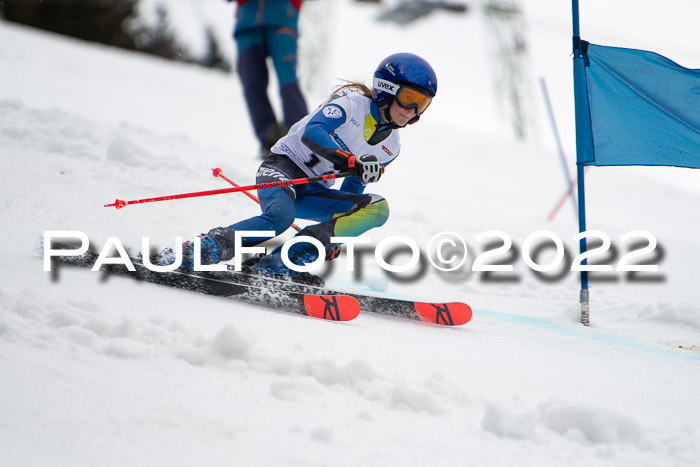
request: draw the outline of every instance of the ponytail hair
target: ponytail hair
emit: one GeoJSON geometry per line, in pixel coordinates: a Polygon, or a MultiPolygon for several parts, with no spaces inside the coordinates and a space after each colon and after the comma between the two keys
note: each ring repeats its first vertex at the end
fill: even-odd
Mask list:
{"type": "Polygon", "coordinates": [[[354,91],[359,93],[366,97],[373,99],[373,92],[367,85],[362,82],[358,81],[353,81],[343,80],[346,84],[336,87],[333,91],[331,98],[336,97],[341,91],[348,90],[354,91]]]}

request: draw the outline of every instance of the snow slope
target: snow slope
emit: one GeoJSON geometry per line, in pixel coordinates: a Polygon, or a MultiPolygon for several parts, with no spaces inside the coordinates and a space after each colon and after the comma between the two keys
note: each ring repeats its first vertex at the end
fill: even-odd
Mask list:
{"type": "MultiPolygon", "coordinates": [[[[0,315],[0,465],[334,465],[582,465],[692,466],[700,456],[696,388],[700,381],[700,304],[695,277],[699,261],[696,171],[658,168],[592,168],[587,177],[589,227],[609,234],[620,255],[627,249],[618,236],[640,228],[655,234],[663,253],[655,280],[642,282],[614,272],[591,284],[592,327],[578,325],[578,277],[572,273],[537,275],[518,256],[527,235],[546,228],[564,239],[569,264],[576,254],[574,214],[567,204],[551,224],[545,219],[566,187],[541,108],[538,112],[541,134],[528,143],[514,142],[492,96],[490,56],[480,45],[486,26],[477,12],[459,18],[439,13],[407,29],[373,23],[376,7],[343,1],[333,2],[334,33],[326,73],[333,78],[366,79],[382,57],[397,50],[415,51],[434,63],[440,79],[439,96],[419,124],[402,131],[403,154],[373,189],[387,197],[393,213],[384,228],[368,233],[374,244],[391,235],[409,235],[425,250],[434,234],[456,231],[469,244],[470,258],[457,272],[439,273],[429,265],[412,277],[386,277],[368,254],[362,259],[360,281],[398,295],[469,302],[476,312],[470,324],[450,329],[363,313],[353,323],[330,323],[243,304],[70,269],[44,273],[39,244],[45,230],[80,230],[99,248],[111,235],[138,249],[143,236],[161,246],[258,212],[244,196],[232,195],[135,206],[118,211],[102,207],[106,202],[223,187],[209,172],[215,166],[240,183],[251,183],[258,161],[237,78],[68,39],[0,22],[0,161],[2,165],[0,315]],[[484,246],[475,236],[497,228],[514,240],[514,273],[493,281],[469,268],[484,246]]],[[[593,42],[653,49],[690,67],[693,54],[685,24],[699,8],[686,0],[665,11],[656,2],[615,2],[591,1],[582,6],[582,33],[593,42]]],[[[546,77],[569,157],[573,159],[573,123],[569,52],[570,10],[554,0],[526,4],[533,66],[531,80],[546,77]]],[[[338,287],[349,287],[356,278],[342,258],[323,274],[338,287]]]]}

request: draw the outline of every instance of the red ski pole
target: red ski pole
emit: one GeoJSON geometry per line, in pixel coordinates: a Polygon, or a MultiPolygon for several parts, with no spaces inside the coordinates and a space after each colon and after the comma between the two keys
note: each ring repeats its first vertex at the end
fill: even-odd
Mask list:
{"type": "MultiPolygon", "coordinates": [[[[241,187],[237,183],[227,177],[222,173],[222,169],[218,168],[213,169],[213,176],[222,178],[230,184],[235,187],[241,187]]],[[[248,197],[254,201],[259,204],[259,199],[254,195],[247,191],[242,192],[248,197]]]]}
{"type": "MultiPolygon", "coordinates": [[[[214,177],[219,177],[223,179],[230,184],[235,187],[241,187],[237,183],[225,176],[220,168],[212,169],[214,177]]],[[[248,197],[260,205],[259,199],[254,195],[247,191],[242,192],[248,197]]],[[[296,224],[292,223],[291,227],[295,229],[299,233],[301,230],[296,224]]]]}
{"type": "Polygon", "coordinates": [[[257,184],[230,188],[180,194],[129,201],[125,201],[117,199],[112,203],[104,205],[106,207],[116,207],[118,210],[128,205],[187,198],[206,196],[262,189],[281,187],[305,184],[322,181],[344,178],[352,175],[352,172],[343,172],[335,174],[325,174],[314,177],[296,179],[284,181],[257,184]]]}

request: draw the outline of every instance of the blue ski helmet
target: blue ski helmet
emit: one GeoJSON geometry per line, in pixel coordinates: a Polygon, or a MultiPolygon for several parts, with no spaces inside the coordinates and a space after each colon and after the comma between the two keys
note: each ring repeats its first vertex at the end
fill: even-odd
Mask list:
{"type": "Polygon", "coordinates": [[[417,120],[435,95],[437,90],[437,80],[435,72],[428,62],[415,54],[407,53],[397,53],[385,58],[375,70],[373,82],[373,99],[381,108],[390,105],[402,86],[416,89],[426,94],[429,98],[424,106],[418,107],[417,116],[408,123],[413,123],[417,120]]]}

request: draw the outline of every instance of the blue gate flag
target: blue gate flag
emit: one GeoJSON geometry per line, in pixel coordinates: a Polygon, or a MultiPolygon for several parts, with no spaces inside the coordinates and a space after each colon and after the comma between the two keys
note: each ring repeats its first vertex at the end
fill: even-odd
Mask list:
{"type": "Polygon", "coordinates": [[[574,81],[576,104],[577,146],[577,163],[585,165],[609,166],[632,165],[669,166],[700,168],[700,69],[687,69],[654,52],[596,45],[581,41],[581,56],[574,60],[574,81]]]}

